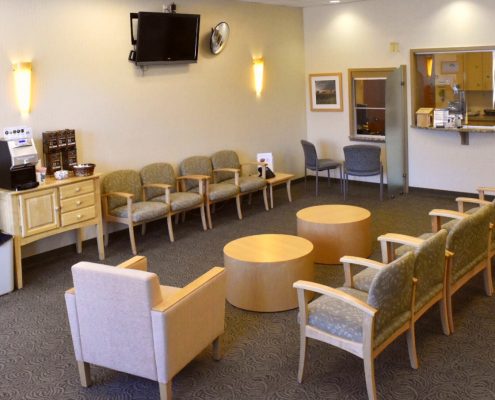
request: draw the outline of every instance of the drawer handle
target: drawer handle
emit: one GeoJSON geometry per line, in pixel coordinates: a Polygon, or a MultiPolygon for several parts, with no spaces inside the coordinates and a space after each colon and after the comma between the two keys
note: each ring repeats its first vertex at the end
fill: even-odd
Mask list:
{"type": "Polygon", "coordinates": [[[81,205],[82,203],[79,199],[76,203],[77,206],[81,205]]]}
{"type": "Polygon", "coordinates": [[[78,192],[82,189],[79,187],[78,187],[74,190],[77,192],[78,192]]]}
{"type": "Polygon", "coordinates": [[[82,214],[78,214],[77,217],[79,219],[83,218],[82,217],[82,214]]]}

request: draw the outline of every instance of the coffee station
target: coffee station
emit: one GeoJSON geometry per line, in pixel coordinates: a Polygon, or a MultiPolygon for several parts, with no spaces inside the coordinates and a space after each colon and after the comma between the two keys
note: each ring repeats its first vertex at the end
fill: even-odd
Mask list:
{"type": "MultiPolygon", "coordinates": [[[[57,178],[50,176],[44,177],[45,166],[37,168],[39,159],[33,139],[32,128],[22,126],[3,129],[0,138],[0,230],[13,236],[15,283],[18,289],[23,288],[22,269],[22,247],[28,244],[50,236],[69,231],[76,230],[76,251],[81,254],[85,227],[95,226],[99,260],[104,260],[103,229],[101,211],[99,174],[94,174],[78,173],[74,176],[61,173],[67,170],[53,171],[57,178]]],[[[65,164],[69,163],[69,158],[64,158],[65,164]]]]}

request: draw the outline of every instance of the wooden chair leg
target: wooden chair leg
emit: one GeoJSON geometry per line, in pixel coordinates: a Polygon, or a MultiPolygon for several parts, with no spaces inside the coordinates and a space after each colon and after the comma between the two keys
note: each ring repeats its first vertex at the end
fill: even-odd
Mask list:
{"type": "Polygon", "coordinates": [[[159,386],[160,400],[171,400],[172,398],[172,381],[170,380],[169,382],[165,383],[158,382],[159,386]]]}
{"type": "Polygon", "coordinates": [[[447,293],[446,304],[447,302],[447,309],[449,326],[449,330],[452,335],[454,332],[453,312],[452,307],[452,297],[450,293],[447,293]]]}
{"type": "Polygon", "coordinates": [[[89,363],[81,361],[77,361],[78,368],[80,379],[81,384],[83,387],[87,387],[91,386],[90,367],[89,363]]]}
{"type": "Polygon", "coordinates": [[[201,205],[200,210],[202,225],[204,231],[208,230],[205,215],[205,204],[201,205]]]}
{"type": "Polygon", "coordinates": [[[305,361],[307,345],[307,339],[304,331],[304,327],[301,327],[300,332],[300,352],[299,359],[298,374],[298,378],[297,376],[298,383],[302,383],[304,375],[305,361]]]}
{"type": "Polygon", "coordinates": [[[173,231],[172,216],[170,215],[167,216],[167,221],[169,237],[171,242],[174,242],[174,235],[173,231]]]}
{"type": "Polygon", "coordinates": [[[179,214],[176,214],[175,217],[175,224],[177,225],[179,222],[179,214]]]}
{"type": "Polygon", "coordinates": [[[411,325],[410,329],[407,331],[406,336],[408,347],[409,357],[411,366],[413,369],[417,369],[419,365],[416,349],[415,334],[415,330],[414,321],[411,325]]]}
{"type": "Polygon", "coordinates": [[[270,208],[269,207],[267,193],[267,188],[265,188],[267,187],[263,188],[263,196],[265,208],[266,211],[269,211],[270,208]]]}
{"type": "Polygon", "coordinates": [[[221,350],[220,336],[219,335],[212,343],[213,360],[217,361],[221,360],[222,357],[221,350]]]}
{"type": "Polygon", "coordinates": [[[210,229],[212,229],[212,223],[211,214],[210,205],[211,204],[207,203],[205,205],[207,217],[208,227],[210,229]]]}
{"type": "Polygon", "coordinates": [[[249,193],[248,198],[248,205],[251,206],[252,204],[252,193],[249,193]]]}
{"type": "Polygon", "coordinates": [[[137,253],[136,245],[135,241],[134,232],[134,227],[131,222],[131,224],[128,225],[129,233],[130,238],[131,248],[133,255],[136,255],[137,253]]]}
{"type": "Polygon", "coordinates": [[[146,233],[146,225],[144,222],[141,226],[141,234],[143,237],[146,233]]]}
{"type": "Polygon", "coordinates": [[[108,246],[109,236],[108,227],[108,223],[105,221],[103,225],[104,225],[104,246],[106,247],[108,246]]]}
{"type": "Polygon", "coordinates": [[[485,292],[487,296],[492,296],[493,292],[493,288],[492,273],[491,259],[489,258],[488,258],[486,267],[485,268],[483,272],[484,280],[484,286],[485,292]]]}
{"type": "Polygon", "coordinates": [[[238,217],[241,221],[243,217],[242,215],[241,206],[241,202],[240,195],[237,195],[236,198],[236,202],[238,217]]]}
{"type": "Polygon", "coordinates": [[[376,393],[375,377],[374,370],[374,360],[370,356],[366,356],[363,358],[366,384],[368,395],[369,400],[377,400],[376,393]]]}
{"type": "Polygon", "coordinates": [[[182,217],[181,220],[182,218],[182,223],[185,223],[186,219],[186,212],[184,212],[182,213],[182,217]]]}
{"type": "Polygon", "coordinates": [[[444,299],[439,302],[439,303],[442,328],[443,333],[448,336],[449,334],[450,336],[449,321],[448,316],[447,303],[445,299],[444,299]]]}

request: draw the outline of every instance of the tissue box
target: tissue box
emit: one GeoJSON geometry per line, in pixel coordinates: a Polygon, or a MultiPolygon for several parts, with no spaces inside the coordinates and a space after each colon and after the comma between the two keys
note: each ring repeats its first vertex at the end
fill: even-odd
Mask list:
{"type": "Polygon", "coordinates": [[[416,115],[416,123],[417,127],[427,128],[432,126],[432,122],[433,108],[421,108],[417,110],[416,115]]]}

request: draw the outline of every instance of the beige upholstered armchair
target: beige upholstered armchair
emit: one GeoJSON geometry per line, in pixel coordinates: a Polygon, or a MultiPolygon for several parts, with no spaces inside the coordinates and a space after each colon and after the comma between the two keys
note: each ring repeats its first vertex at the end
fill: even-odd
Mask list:
{"type": "MultiPolygon", "coordinates": [[[[179,167],[181,176],[196,176],[205,179],[206,183],[205,196],[207,218],[209,228],[212,229],[212,223],[210,207],[218,202],[235,198],[236,202],[238,218],[242,220],[242,214],[240,200],[240,192],[237,184],[224,182],[220,183],[213,183],[213,169],[211,159],[205,156],[194,156],[186,159],[181,162],[179,167]]],[[[186,191],[199,192],[198,184],[192,181],[185,181],[185,187],[186,191]]]]}
{"type": "MultiPolygon", "coordinates": [[[[418,238],[400,234],[394,234],[388,233],[377,238],[381,243],[383,263],[388,263],[396,258],[394,247],[398,245],[407,246],[404,250],[413,250],[416,256],[413,274],[417,281],[413,313],[414,323],[431,308],[438,303],[440,307],[441,324],[444,334],[449,335],[449,327],[447,303],[447,281],[452,253],[446,250],[446,242],[448,233],[444,228],[426,238],[418,238]]],[[[345,286],[363,291],[369,292],[372,282],[379,270],[374,268],[367,268],[353,276],[350,263],[344,263],[345,279],[345,286]]],[[[418,368],[418,360],[413,359],[414,367],[418,368]]]]}
{"type": "Polygon", "coordinates": [[[407,332],[410,360],[413,367],[416,354],[414,335],[414,324],[412,318],[416,280],[413,275],[415,256],[411,251],[389,264],[379,263],[357,257],[344,256],[340,262],[376,268],[378,272],[373,278],[368,292],[346,287],[336,289],[312,282],[298,281],[293,285],[298,291],[300,335],[300,351],[298,381],[302,382],[304,372],[307,338],[316,339],[343,349],[363,359],[368,396],[370,400],[376,399],[376,392],[374,370],[374,359],[402,333],[407,332]],[[305,291],[315,292],[323,295],[308,304],[305,291]]]}
{"type": "MultiPolygon", "coordinates": [[[[137,255],[134,233],[134,226],[141,225],[147,222],[167,217],[169,211],[169,207],[166,203],[154,201],[143,201],[143,187],[139,173],[133,170],[119,170],[110,173],[104,176],[102,182],[102,202],[103,218],[105,222],[114,222],[128,225],[132,254],[137,255]]],[[[106,225],[105,234],[105,245],[108,245],[108,228],[106,225]]]]}
{"type": "MultiPolygon", "coordinates": [[[[143,200],[148,200],[161,202],[166,204],[168,209],[167,220],[170,241],[174,242],[174,237],[172,221],[172,216],[194,209],[200,209],[203,230],[207,230],[204,207],[205,178],[194,176],[182,176],[177,178],[172,165],[165,163],[154,163],[146,166],[141,170],[140,174],[144,189],[143,200]],[[191,180],[196,182],[198,186],[198,193],[185,191],[185,180],[191,180]]],[[[145,227],[145,222],[142,226],[145,227]]]]}
{"type": "Polygon", "coordinates": [[[117,267],[85,262],[81,262],[71,267],[75,287],[65,292],[65,297],[73,344],[82,386],[91,386],[90,364],[112,369],[153,380],[158,381],[161,400],[170,400],[172,396],[172,380],[175,375],[211,343],[213,343],[213,359],[220,359],[219,337],[224,331],[225,301],[225,274],[223,268],[215,267],[183,288],[160,286],[157,274],[146,272],[146,261],[144,257],[137,256],[117,267]]]}
{"type": "MultiPolygon", "coordinates": [[[[266,211],[269,211],[267,196],[267,183],[265,178],[266,168],[266,163],[262,162],[246,163],[241,164],[236,151],[226,150],[215,152],[211,157],[215,182],[220,183],[232,183],[238,185],[241,196],[248,194],[250,195],[255,192],[262,191],[266,211]],[[262,177],[259,177],[257,173],[253,175],[247,172],[252,165],[262,167],[262,177]]],[[[254,170],[257,171],[256,167],[254,170]]]]}

